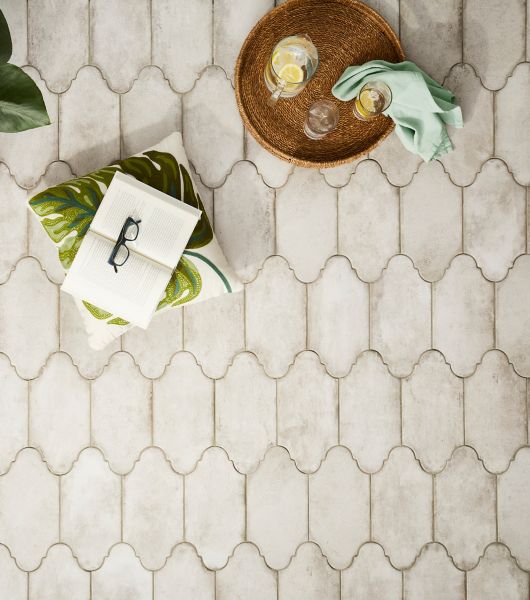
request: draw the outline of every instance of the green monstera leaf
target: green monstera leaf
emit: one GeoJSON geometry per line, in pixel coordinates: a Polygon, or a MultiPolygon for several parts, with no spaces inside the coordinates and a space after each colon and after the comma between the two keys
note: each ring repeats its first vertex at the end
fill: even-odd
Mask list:
{"type": "Polygon", "coordinates": [[[176,306],[192,300],[198,296],[202,288],[202,279],[197,269],[192,261],[182,256],[166,288],[165,293],[157,308],[159,310],[168,306],[176,306]]]}

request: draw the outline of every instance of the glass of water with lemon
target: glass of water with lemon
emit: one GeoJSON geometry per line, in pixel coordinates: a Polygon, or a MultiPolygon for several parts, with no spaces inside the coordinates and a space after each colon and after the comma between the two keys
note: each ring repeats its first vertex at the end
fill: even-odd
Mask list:
{"type": "Polygon", "coordinates": [[[269,105],[274,105],[279,98],[287,98],[294,97],[302,91],[317,69],[318,63],[318,53],[316,48],[308,35],[304,34],[286,37],[276,45],[266,66],[264,75],[266,85],[272,94],[269,100],[269,105]]]}

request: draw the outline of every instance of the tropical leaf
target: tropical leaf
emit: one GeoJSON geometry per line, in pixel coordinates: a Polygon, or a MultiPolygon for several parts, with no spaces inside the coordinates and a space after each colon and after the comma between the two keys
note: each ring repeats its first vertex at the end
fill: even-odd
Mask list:
{"type": "Polygon", "coordinates": [[[92,315],[96,318],[100,320],[105,320],[112,316],[112,314],[97,307],[91,304],[86,301],[82,301],[83,304],[92,315]]]}
{"type": "Polygon", "coordinates": [[[201,217],[196,225],[192,234],[187,244],[187,248],[197,249],[204,246],[211,242],[213,238],[213,231],[199,195],[195,193],[192,181],[187,171],[183,165],[180,165],[183,183],[184,192],[182,200],[186,203],[201,210],[201,217]]]}
{"type": "Polygon", "coordinates": [[[199,272],[191,260],[181,256],[179,263],[174,271],[170,280],[166,288],[164,297],[159,303],[157,310],[170,306],[176,306],[192,300],[198,296],[202,288],[202,280],[199,272]]]}
{"type": "Polygon", "coordinates": [[[8,25],[4,15],[0,9],[0,64],[7,63],[11,56],[12,52],[12,45],[11,38],[8,25]]]}
{"type": "Polygon", "coordinates": [[[124,326],[129,325],[129,322],[125,320],[120,317],[115,317],[111,319],[108,322],[109,325],[115,325],[124,326]]]}

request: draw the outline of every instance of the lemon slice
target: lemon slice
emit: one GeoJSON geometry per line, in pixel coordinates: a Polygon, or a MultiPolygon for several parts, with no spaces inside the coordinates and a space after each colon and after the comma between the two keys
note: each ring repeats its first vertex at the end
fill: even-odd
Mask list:
{"type": "Polygon", "coordinates": [[[292,84],[301,83],[304,79],[304,74],[302,68],[296,64],[292,63],[288,63],[283,66],[280,70],[278,74],[279,78],[287,82],[292,84]]]}

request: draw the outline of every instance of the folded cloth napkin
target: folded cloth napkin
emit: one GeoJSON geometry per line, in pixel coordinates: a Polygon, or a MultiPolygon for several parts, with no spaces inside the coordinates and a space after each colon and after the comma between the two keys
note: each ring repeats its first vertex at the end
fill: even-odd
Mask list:
{"type": "Polygon", "coordinates": [[[380,60],[374,60],[361,65],[351,66],[347,68],[332,89],[333,96],[341,100],[346,101],[355,98],[364,84],[370,81],[380,81],[386,83],[392,92],[392,102],[384,114],[392,118],[396,125],[396,132],[406,149],[419,155],[426,162],[439,158],[454,148],[446,131],[446,124],[459,128],[463,127],[461,108],[454,103],[454,95],[435,81],[412,62],[391,63],[380,60]]]}

